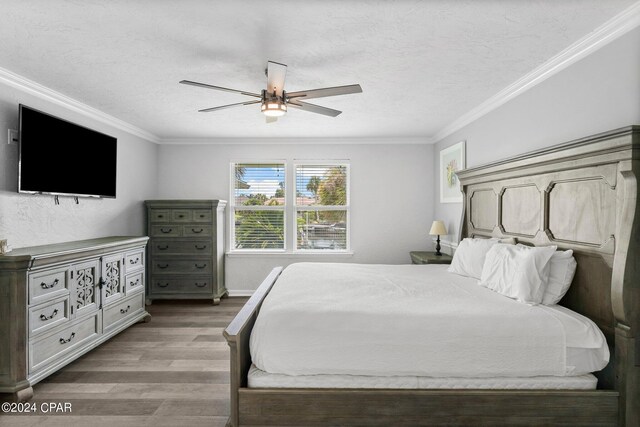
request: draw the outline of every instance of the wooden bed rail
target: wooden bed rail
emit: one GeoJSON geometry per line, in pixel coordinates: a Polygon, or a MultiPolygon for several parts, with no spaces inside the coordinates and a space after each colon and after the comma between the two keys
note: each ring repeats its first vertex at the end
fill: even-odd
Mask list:
{"type": "Polygon", "coordinates": [[[261,305],[264,299],[284,268],[276,267],[269,274],[228,326],[223,332],[223,334],[230,348],[230,388],[231,392],[230,413],[230,417],[227,426],[231,426],[235,427],[239,425],[239,401],[238,392],[240,388],[247,386],[247,374],[251,365],[251,358],[249,348],[250,335],[261,305]]]}

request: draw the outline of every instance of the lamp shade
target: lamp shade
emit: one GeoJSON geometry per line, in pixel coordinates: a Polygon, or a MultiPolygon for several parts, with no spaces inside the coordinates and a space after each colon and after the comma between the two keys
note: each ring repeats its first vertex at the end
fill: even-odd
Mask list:
{"type": "Polygon", "coordinates": [[[437,220],[433,222],[431,228],[429,232],[430,235],[446,235],[447,231],[443,221],[437,220]]]}

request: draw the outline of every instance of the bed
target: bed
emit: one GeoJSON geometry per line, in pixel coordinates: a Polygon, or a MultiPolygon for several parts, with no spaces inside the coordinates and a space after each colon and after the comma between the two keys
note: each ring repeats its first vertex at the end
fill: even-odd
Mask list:
{"type": "MultiPolygon", "coordinates": [[[[406,307],[406,314],[373,340],[358,329],[357,334],[340,332],[355,308],[368,325],[380,320],[366,317],[373,300],[353,305],[359,294],[343,296],[344,308],[332,301],[330,321],[311,316],[314,310],[283,306],[267,325],[256,321],[264,300],[282,294],[281,302],[306,290],[297,288],[295,273],[324,266],[292,265],[283,273],[281,267],[273,270],[224,332],[231,349],[231,414],[228,425],[525,425],[553,424],[638,426],[640,419],[640,345],[637,337],[640,278],[637,175],[640,165],[640,127],[627,127],[458,173],[465,200],[460,238],[514,237],[524,244],[572,249],[579,265],[571,287],[559,306],[528,310],[521,303],[497,309],[515,324],[530,325],[532,331],[550,330],[546,322],[577,322],[583,331],[596,330],[588,350],[579,349],[580,359],[568,341],[577,339],[565,326],[563,337],[540,336],[539,342],[557,342],[534,356],[530,365],[520,363],[503,379],[495,367],[478,365],[462,351],[424,356],[427,343],[412,311],[419,311],[420,290],[444,292],[466,314],[458,319],[442,317],[442,321],[422,324],[443,342],[460,333],[447,327],[468,318],[474,306],[459,299],[477,288],[456,279],[438,288],[446,276],[442,266],[380,266],[334,265],[332,269],[317,272],[326,285],[345,288],[340,269],[358,269],[378,281],[373,288],[391,294],[386,305],[406,307]],[[285,331],[292,318],[302,325],[322,325],[309,343],[299,328],[287,332],[301,344],[295,352],[280,345],[277,331],[285,331]],[[471,370],[447,372],[451,357],[462,357],[457,366],[467,366],[471,370]],[[364,357],[381,348],[390,354],[387,365],[384,358],[364,357]],[[367,348],[367,342],[377,342],[377,349],[367,348]],[[423,278],[439,276],[431,285],[423,278]],[[594,376],[588,372],[606,364],[594,376]],[[320,348],[326,357],[314,357],[320,348]],[[335,277],[329,278],[327,271],[335,271],[335,277]],[[287,354],[297,353],[298,362],[287,354]]],[[[527,340],[507,350],[496,366],[525,355],[516,353],[527,340]]],[[[491,333],[500,335],[504,323],[504,319],[489,322],[491,333]]],[[[471,296],[494,304],[490,292],[471,296]]],[[[466,327],[470,337],[479,335],[472,321],[466,327]]],[[[455,349],[457,339],[451,339],[446,347],[455,349]]],[[[265,310],[272,310],[273,304],[265,304],[265,310]]]]}

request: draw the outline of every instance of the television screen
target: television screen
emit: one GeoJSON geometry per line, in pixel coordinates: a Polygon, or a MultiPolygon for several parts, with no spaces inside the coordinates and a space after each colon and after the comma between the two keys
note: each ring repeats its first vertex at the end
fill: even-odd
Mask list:
{"type": "Polygon", "coordinates": [[[27,193],[41,193],[45,194],[116,198],[117,139],[101,133],[69,122],[20,104],[20,129],[19,133],[20,147],[19,174],[18,192],[27,193]]]}

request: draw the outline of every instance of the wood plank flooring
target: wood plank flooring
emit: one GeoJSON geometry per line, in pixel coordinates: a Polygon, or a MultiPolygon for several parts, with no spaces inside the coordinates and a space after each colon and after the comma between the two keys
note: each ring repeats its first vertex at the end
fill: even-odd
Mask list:
{"type": "Polygon", "coordinates": [[[205,301],[156,301],[146,308],[153,317],[149,323],[136,324],[41,382],[34,386],[34,398],[28,403],[36,403],[38,410],[36,414],[10,415],[0,413],[0,426],[58,426],[62,427],[85,426],[97,427],[108,426],[148,426],[161,427],[166,426],[211,427],[224,426],[229,416],[229,349],[221,333],[248,298],[226,298],[216,307],[205,301]],[[50,402],[71,403],[71,413],[42,413],[41,404],[50,402]]]}

